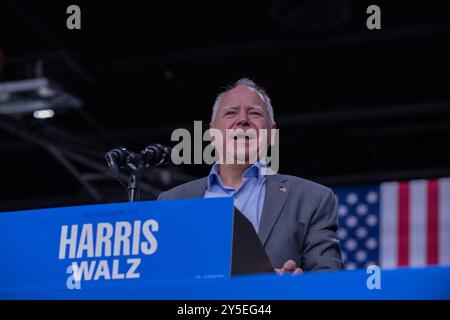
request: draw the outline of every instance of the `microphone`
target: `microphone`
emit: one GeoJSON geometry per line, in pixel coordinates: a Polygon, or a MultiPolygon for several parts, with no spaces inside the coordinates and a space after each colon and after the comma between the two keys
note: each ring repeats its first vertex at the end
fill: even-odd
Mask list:
{"type": "Polygon", "coordinates": [[[158,144],[151,144],[139,153],[132,152],[123,147],[118,147],[113,149],[105,154],[106,161],[114,177],[123,185],[124,185],[120,177],[120,169],[124,168],[132,172],[129,180],[127,189],[129,201],[135,201],[139,200],[139,185],[140,181],[143,176],[146,169],[151,166],[161,166],[170,162],[171,158],[171,148],[169,147],[158,144]]]}
{"type": "Polygon", "coordinates": [[[119,169],[127,166],[134,171],[142,164],[146,168],[150,166],[161,166],[169,163],[170,161],[171,152],[172,148],[158,144],[150,144],[138,154],[128,150],[123,147],[118,147],[113,149],[104,155],[114,177],[119,177],[119,169]]]}
{"type": "Polygon", "coordinates": [[[117,147],[106,153],[105,156],[108,165],[114,177],[119,177],[119,168],[123,167],[127,161],[130,155],[130,153],[126,148],[122,147],[117,147]]]}
{"type": "Polygon", "coordinates": [[[172,148],[158,144],[151,144],[145,148],[141,153],[143,161],[146,166],[159,166],[164,165],[169,163],[171,159],[171,154],[172,148]]]}

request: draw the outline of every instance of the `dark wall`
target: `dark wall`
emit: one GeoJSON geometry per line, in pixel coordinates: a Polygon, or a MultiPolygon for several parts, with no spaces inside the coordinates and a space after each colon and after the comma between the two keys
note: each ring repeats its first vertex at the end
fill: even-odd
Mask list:
{"type": "MultiPolygon", "coordinates": [[[[40,142],[67,148],[105,166],[105,162],[97,156],[117,145],[124,145],[137,150],[154,141],[170,145],[171,130],[178,127],[191,128],[194,120],[208,121],[215,96],[224,86],[244,76],[254,80],[267,89],[272,100],[281,140],[281,171],[332,185],[358,184],[389,180],[445,176],[450,174],[450,153],[447,146],[450,136],[450,70],[449,57],[450,13],[442,3],[401,1],[377,2],[382,12],[382,30],[367,30],[366,25],[368,3],[361,1],[329,0],[318,1],[180,1],[176,2],[132,1],[117,3],[106,1],[3,1],[0,5],[1,55],[0,81],[8,81],[34,77],[40,61],[44,75],[84,101],[83,112],[68,110],[43,123],[37,123],[30,115],[14,118],[0,118],[0,168],[1,178],[0,210],[9,210],[96,202],[91,193],[44,147],[22,132],[44,139],[40,142]],[[66,29],[66,7],[73,3],[79,4],[82,14],[82,30],[66,29]],[[55,128],[76,136],[77,142],[55,128]],[[91,155],[81,145],[98,153],[91,155]]],[[[172,168],[173,176],[161,171],[150,172],[145,181],[156,189],[143,192],[146,199],[154,198],[158,191],[208,173],[209,167],[197,165],[172,168]]],[[[107,177],[92,176],[90,181],[102,196],[101,201],[125,201],[124,191],[117,182],[107,177]]],[[[99,173],[90,166],[77,163],[78,173],[99,173]]]]}

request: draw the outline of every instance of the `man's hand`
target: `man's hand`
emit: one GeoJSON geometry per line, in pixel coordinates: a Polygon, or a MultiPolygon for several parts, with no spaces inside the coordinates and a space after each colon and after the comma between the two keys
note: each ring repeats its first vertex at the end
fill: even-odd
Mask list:
{"type": "Polygon", "coordinates": [[[287,260],[289,261],[286,261],[281,269],[275,269],[273,270],[277,273],[275,274],[282,275],[287,273],[289,274],[296,275],[304,273],[302,269],[297,267],[296,264],[296,262],[292,260],[287,260]]]}

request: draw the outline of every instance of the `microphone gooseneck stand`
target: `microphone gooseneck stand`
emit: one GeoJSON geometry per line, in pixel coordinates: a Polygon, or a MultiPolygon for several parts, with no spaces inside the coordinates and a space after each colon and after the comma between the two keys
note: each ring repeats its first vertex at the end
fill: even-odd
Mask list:
{"type": "Polygon", "coordinates": [[[140,201],[140,190],[139,186],[145,171],[145,166],[139,164],[138,169],[137,167],[135,171],[132,171],[128,184],[128,197],[130,202],[140,201]]]}

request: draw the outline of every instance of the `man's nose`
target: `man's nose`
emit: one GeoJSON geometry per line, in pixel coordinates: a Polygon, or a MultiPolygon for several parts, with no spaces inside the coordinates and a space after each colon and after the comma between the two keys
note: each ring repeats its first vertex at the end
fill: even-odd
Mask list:
{"type": "Polygon", "coordinates": [[[245,112],[239,112],[237,120],[236,125],[241,126],[249,126],[250,124],[248,116],[245,112]]]}

